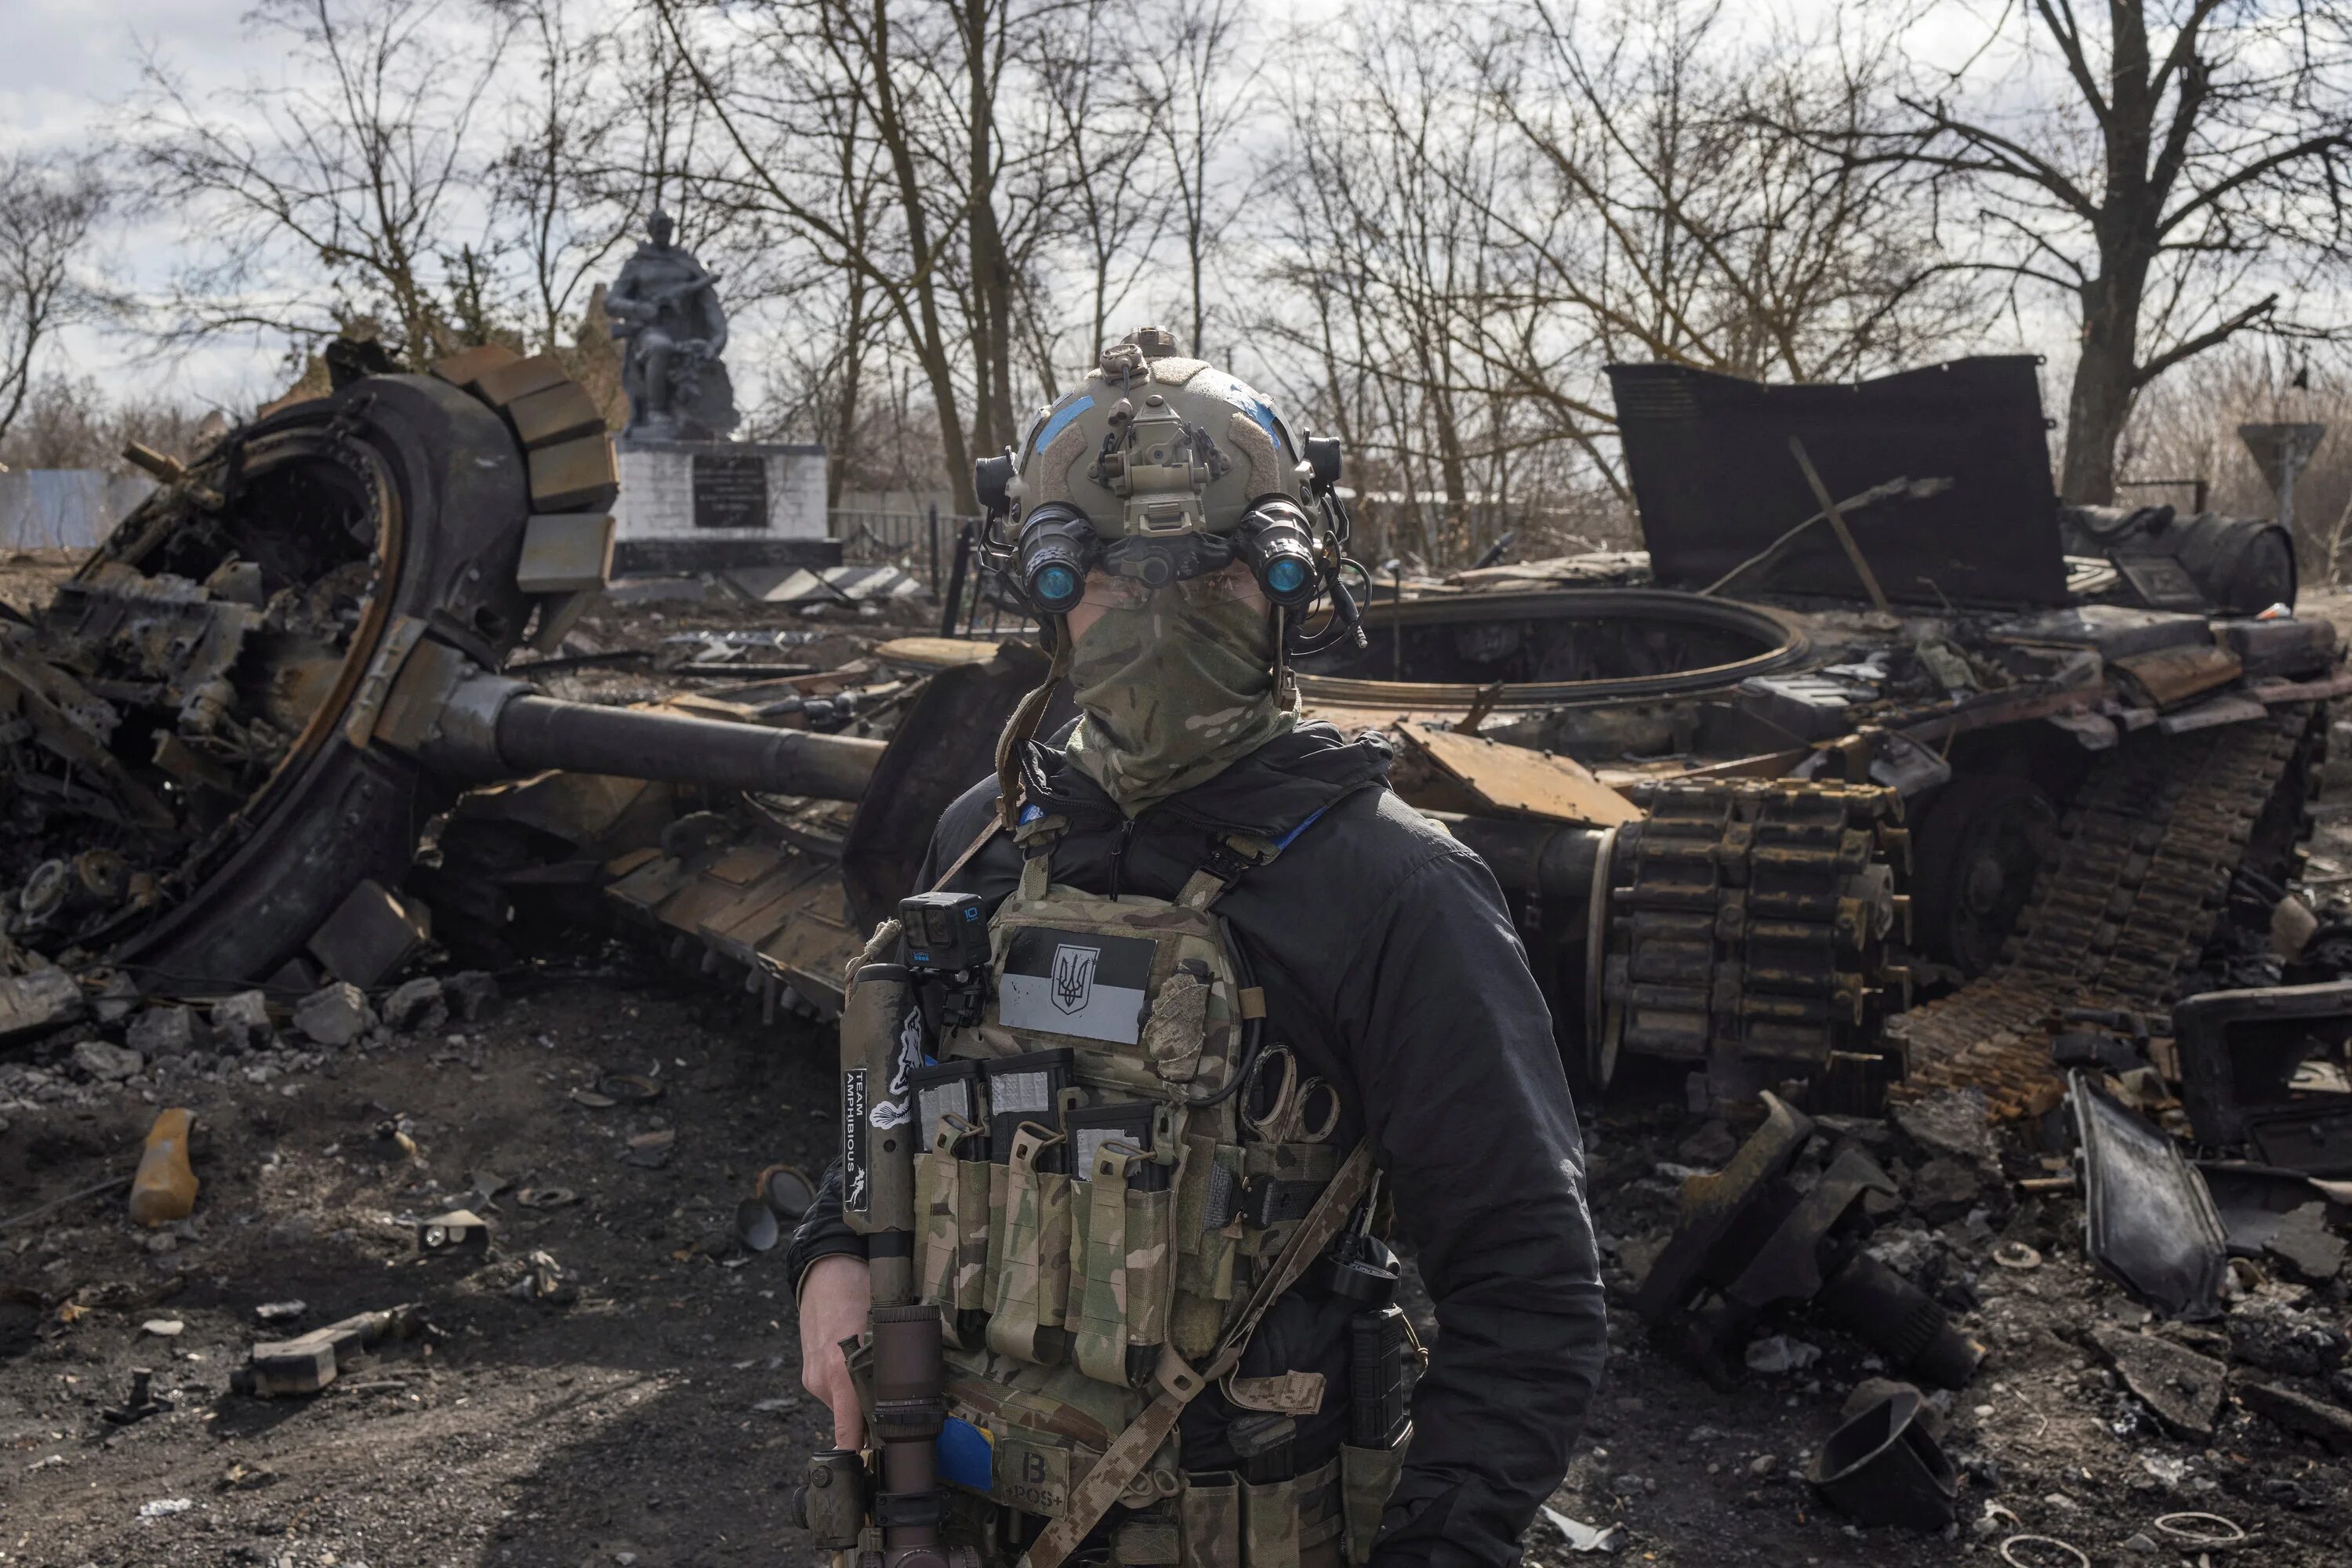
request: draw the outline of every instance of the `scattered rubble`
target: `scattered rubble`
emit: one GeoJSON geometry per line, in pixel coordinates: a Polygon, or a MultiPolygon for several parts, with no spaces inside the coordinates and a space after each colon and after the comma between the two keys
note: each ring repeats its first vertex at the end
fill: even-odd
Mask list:
{"type": "MultiPolygon", "coordinates": [[[[1766,1119],[1718,1174],[1688,1176],[1683,1183],[1679,1226],[1643,1278],[1634,1305],[1654,1333],[1717,1384],[1729,1384],[1729,1365],[1768,1314],[1808,1304],[1827,1322],[1864,1340],[1895,1366],[1945,1387],[1961,1387],[1973,1374],[1985,1351],[1952,1327],[1940,1305],[1866,1249],[1870,1227],[1865,1194],[1899,1198],[1895,1182],[1855,1142],[1847,1142],[1798,1176],[1799,1163],[1816,1152],[1815,1123],[1769,1092],[1761,1096],[1766,1119]]],[[[1785,1340],[1760,1352],[1769,1367],[1789,1371],[1804,1364],[1801,1353],[1785,1340]]]]}
{"type": "Polygon", "coordinates": [[[2232,1362],[2278,1374],[2305,1378],[2321,1378],[2345,1365],[2352,1352],[2352,1337],[2336,1321],[2317,1311],[2295,1308],[2275,1299],[2249,1300],[2236,1307],[2228,1319],[2228,1352],[2232,1362]]]}
{"type": "Polygon", "coordinates": [[[323,1047],[337,1047],[347,1046],[376,1026],[377,1016],[359,986],[342,982],[330,984],[310,994],[298,1004],[293,1012],[293,1026],[307,1038],[323,1047]]]}
{"type": "Polygon", "coordinates": [[[146,1062],[139,1051],[110,1044],[100,1039],[86,1039],[74,1044],[71,1058],[73,1064],[79,1070],[96,1079],[111,1082],[127,1080],[140,1075],[146,1062]]]}
{"type": "Polygon", "coordinates": [[[184,1108],[169,1108],[158,1114],[146,1137],[132,1181],[128,1212],[134,1222],[152,1228],[185,1219],[193,1211],[200,1185],[192,1167],[190,1146],[194,1126],[193,1114],[184,1108]]]}
{"type": "MultiPolygon", "coordinates": [[[[1606,894],[1593,998],[1559,988],[1564,1048],[1612,1093],[1585,1100],[1612,1300],[1634,1303],[1653,1339],[1623,1333],[1591,1443],[1548,1519],[1570,1552],[1683,1548],[1695,1563],[1927,1562],[1864,1529],[1952,1530],[1950,1551],[2027,1565],[2194,1554],[2252,1534],[2280,1563],[2325,1563],[2352,1513],[2336,1452],[2351,1419],[2343,1191],[2341,994],[2263,999],[2211,982],[2258,973],[2325,992],[2352,954],[2352,914],[2257,844],[2225,847],[2270,886],[2232,885],[2218,952],[2242,927],[2251,945],[2197,968],[2210,927],[2128,925],[2158,980],[2095,1009],[2094,959],[2061,984],[1999,959],[2000,930],[1954,930],[1964,883],[2032,925],[2018,853],[2080,854],[2058,818],[2076,798],[2040,780],[2041,805],[1983,785],[2001,748],[2052,749],[2096,821],[2118,758],[2158,758],[2127,780],[2153,790],[2262,750],[2232,796],[2190,803],[2231,821],[2310,761],[2299,721],[2336,670],[2313,620],[2260,630],[2245,617],[2145,606],[2102,553],[2110,586],[2008,622],[1974,605],[1904,616],[1902,638],[1816,608],[1791,612],[1837,673],[1785,666],[1648,714],[1571,690],[1521,704],[1532,664],[1425,672],[1520,689],[1463,728],[1397,729],[1406,798],[1453,815],[1547,940],[1593,903],[1591,880],[1543,882],[1592,846],[1594,803],[1645,801],[1606,894]],[[1754,843],[1819,831],[1866,868],[1814,882],[1867,931],[1799,1002],[1758,989],[1764,961],[1724,934],[1753,914],[1754,843]],[[1597,1026],[1575,1016],[1681,932],[1674,888],[1635,874],[1696,845],[1708,868],[1689,1035],[1661,1049],[1667,1010],[1597,1026]],[[1679,779],[1716,760],[1721,731],[1802,751],[1818,793],[1679,779]],[[2147,656],[2179,650],[2210,681],[2221,636],[2239,671],[2184,694],[2147,656]],[[1834,993],[1837,1022],[1773,1033],[1758,998],[1800,1012],[1834,993]],[[1981,973],[2022,1000],[1995,1027],[1967,1009],[1981,973]],[[1904,963],[1933,1004],[1889,1031],[1904,963]],[[1902,896],[1927,933],[1915,950],[1895,935],[1902,896]]],[[[259,1397],[373,1386],[392,1397],[323,1400],[299,1417],[379,1422],[466,1356],[462,1397],[572,1417],[652,1343],[682,1387],[721,1377],[799,1440],[814,1403],[789,1394],[790,1287],[764,1258],[808,1201],[806,1175],[762,1159],[823,1160],[829,1104],[801,1075],[874,891],[904,882],[931,793],[986,771],[944,725],[912,784],[880,740],[954,705],[984,743],[1040,661],[929,637],[877,644],[849,608],[835,630],[680,626],[676,598],[663,629],[555,643],[531,676],[553,692],[866,743],[869,804],[555,773],[463,796],[405,881],[396,854],[337,884],[288,957],[231,973],[133,968],[97,937],[108,910],[202,890],[163,851],[91,858],[86,794],[60,798],[24,858],[0,994],[0,1123],[60,1161],[116,1162],[136,1134],[79,1131],[195,1090],[250,1110],[226,1146],[201,1151],[205,1211],[131,1232],[110,1202],[0,1230],[0,1334],[119,1341],[102,1395],[55,1394],[42,1429],[95,1428],[124,1354],[171,1355],[179,1413],[138,1435],[159,1443],[218,1394],[224,1341],[263,1332],[234,1381],[259,1397]],[[726,1091],[783,1120],[714,1148],[705,1053],[626,1020],[660,972],[714,1014],[742,1005],[744,1057],[776,1075],[726,1091]],[[352,1307],[349,1291],[391,1264],[453,1332],[376,1383],[349,1375],[366,1332],[296,1326],[352,1307]],[[736,1310],[723,1352],[678,1326],[715,1300],[736,1310]],[[609,1015],[566,1034],[558,992],[583,986],[609,1015]],[[536,1378],[551,1361],[592,1386],[553,1398],[536,1378]],[[467,1097],[503,1071],[526,1090],[477,1108],[467,1097]],[[184,1321],[176,1339],[138,1339],[148,1321],[184,1321]],[[467,1258],[415,1268],[409,1246],[467,1258]],[[635,1310],[603,1311],[623,1275],[635,1310]]],[[[340,549],[303,583],[193,573],[177,543],[164,612],[138,610],[122,573],[95,574],[75,614],[163,617],[242,644],[291,680],[341,668],[366,600],[365,552],[340,549]]],[[[1550,637],[1615,680],[1686,677],[1667,647],[1650,669],[1622,670],[1623,649],[1670,624],[1598,620],[1591,599],[1649,593],[1627,561],[1542,604],[1521,605],[1470,582],[1372,659],[1460,658],[1465,625],[1527,660],[1550,637]]],[[[257,777],[283,739],[239,681],[221,713],[123,700],[179,771],[166,801],[205,800],[207,766],[257,777]]],[[[1378,670],[1307,672],[1309,702],[1389,721],[1395,684],[1378,670]]],[[[501,1542],[570,1528],[565,1510],[524,1482],[476,1521],[501,1542]]],[[[215,867],[194,807],[161,832],[194,866],[215,867]]],[[[75,679],[110,683],[154,651],[106,648],[75,679]]],[[[135,806],[154,771],[134,754],[101,787],[135,806]]],[[[291,1439],[271,1462],[310,1489],[312,1458],[291,1439]]],[[[718,587],[693,619],[752,614],[718,587]]],[[[1745,620],[1717,653],[1762,659],[1745,620]]]]}
{"type": "Polygon", "coordinates": [[[268,1047],[276,1037],[267,995],[259,990],[247,990],[221,998],[213,1005],[208,1017],[217,1044],[226,1051],[242,1052],[268,1047]]]}
{"type": "Polygon", "coordinates": [[[2091,1257],[2128,1289],[2165,1316],[2197,1320],[2220,1315],[2221,1281],[2226,1272],[2226,1233],[2206,1184],[2175,1142],[2117,1102],[2079,1068],[2070,1075],[2069,1102],[2074,1108],[2084,1186],[2086,1246],[2091,1257]]]}
{"type": "Polygon", "coordinates": [[[1851,1416],[1825,1441],[1808,1472],[1808,1480],[1833,1508],[1865,1525],[1893,1525],[1923,1531],[1937,1531],[1954,1521],[1958,1476],[1920,1418],[1924,1405],[1917,1391],[1896,1389],[1874,1399],[1851,1416]]]}
{"type": "Polygon", "coordinates": [[[196,1020],[192,1010],[184,1005],[168,1005],[148,1008],[131,1021],[124,1036],[127,1047],[149,1059],[184,1056],[198,1046],[196,1020]]]}
{"type": "Polygon", "coordinates": [[[2315,1202],[2301,1205],[2283,1216],[2263,1244],[2264,1251],[2284,1265],[2292,1276],[2312,1284],[2324,1284],[2337,1278],[2344,1268],[2347,1249],[2347,1242],[2327,1224],[2326,1205],[2315,1202]]]}
{"type": "Polygon", "coordinates": [[[1579,1553],[1610,1554],[1617,1552],[1622,1527],[1595,1528],[1549,1507],[1542,1509],[1542,1517],[1559,1534],[1570,1552],[1579,1553]]]}
{"type": "Polygon", "coordinates": [[[481,1020],[498,999],[499,993],[495,976],[475,970],[459,972],[447,977],[443,984],[443,997],[460,1022],[473,1023],[481,1020]]]}
{"type": "Polygon", "coordinates": [[[2091,1339],[2115,1366],[2126,1387],[2147,1405],[2168,1429],[2181,1436],[2211,1438],[2227,1392],[2226,1364],[2152,1334],[2101,1324],[2091,1329],[2091,1339]]]}
{"type": "Polygon", "coordinates": [[[2310,1396],[2284,1384],[2271,1383],[2248,1383],[2238,1390],[2239,1398],[2247,1407],[2293,1433],[2318,1440],[2331,1454],[2352,1455],[2352,1413],[2337,1405],[2310,1396]]]}
{"type": "Polygon", "coordinates": [[[230,1386],[235,1393],[265,1399],[318,1393],[331,1384],[362,1354],[392,1342],[414,1338],[426,1330],[421,1309],[414,1304],[359,1314],[287,1341],[255,1343],[245,1366],[231,1371],[230,1386]]]}
{"type": "Polygon", "coordinates": [[[57,967],[40,967],[22,975],[0,980],[0,1045],[22,1037],[40,1035],[70,1024],[84,1016],[85,1000],[82,989],[70,974],[57,967]]]}
{"type": "Polygon", "coordinates": [[[489,1226],[479,1215],[467,1209],[455,1209],[419,1222],[416,1230],[419,1252],[427,1256],[470,1254],[478,1257],[488,1253],[490,1240],[489,1226]]]}
{"type": "Polygon", "coordinates": [[[382,1021],[394,1029],[415,1033],[435,1033],[448,1022],[449,1011],[442,981],[430,976],[420,976],[405,982],[391,991],[381,1008],[382,1021]]]}
{"type": "Polygon", "coordinates": [[[117,1426],[129,1425],[173,1409],[171,1402],[157,1397],[153,1391],[154,1373],[151,1368],[131,1368],[131,1386],[129,1395],[121,1405],[101,1412],[106,1420],[117,1426]]]}

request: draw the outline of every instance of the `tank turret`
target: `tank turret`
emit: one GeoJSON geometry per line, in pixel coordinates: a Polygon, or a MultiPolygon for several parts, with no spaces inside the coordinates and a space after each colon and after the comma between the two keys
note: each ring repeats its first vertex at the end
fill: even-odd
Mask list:
{"type": "Polygon", "coordinates": [[[301,957],[360,900],[393,901],[425,825],[467,785],[562,768],[733,790],[856,799],[884,749],[880,741],[557,700],[503,669],[527,639],[551,649],[605,582],[612,555],[615,466],[602,412],[554,360],[485,347],[441,362],[429,375],[370,374],[358,353],[330,354],[341,383],[330,395],[270,408],[186,464],[135,450],[161,483],[37,615],[0,619],[0,768],[9,774],[0,883],[12,888],[5,934],[19,949],[80,967],[113,965],[144,990],[187,991],[316,976],[301,957]]]}

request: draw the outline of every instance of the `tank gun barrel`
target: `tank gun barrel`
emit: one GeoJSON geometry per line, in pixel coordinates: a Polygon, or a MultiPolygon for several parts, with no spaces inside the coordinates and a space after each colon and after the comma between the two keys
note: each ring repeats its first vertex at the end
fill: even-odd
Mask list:
{"type": "Polygon", "coordinates": [[[509,700],[500,711],[497,733],[499,754],[509,766],[523,773],[556,768],[748,791],[852,800],[858,799],[887,744],[881,741],[569,702],[533,694],[509,700]]]}
{"type": "Polygon", "coordinates": [[[435,770],[470,780],[521,776],[554,769],[738,790],[851,800],[860,798],[887,745],[879,741],[551,699],[511,678],[478,674],[457,687],[420,755],[435,770]]]}

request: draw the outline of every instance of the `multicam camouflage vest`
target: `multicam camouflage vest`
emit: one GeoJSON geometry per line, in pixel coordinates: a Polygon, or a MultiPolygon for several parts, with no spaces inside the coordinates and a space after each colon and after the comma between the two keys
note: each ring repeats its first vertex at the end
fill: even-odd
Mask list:
{"type": "MultiPolygon", "coordinates": [[[[920,1294],[947,1319],[949,1431],[939,1445],[954,1538],[982,1548],[984,1562],[1013,1560],[1043,1518],[1062,1520],[1095,1465],[1153,1400],[1166,1350],[1195,1367],[1247,1327],[1244,1307],[1341,1169],[1360,1177],[1364,1161],[1330,1142],[1338,1103],[1292,1118],[1271,1140],[1244,1110],[1244,1077],[1263,1052],[1264,1001],[1213,904],[1233,882],[1291,842],[1228,838],[1172,900],[1095,895],[1051,880],[1051,855],[1067,823],[1030,807],[1013,837],[1025,856],[1020,884],[991,924],[992,992],[978,1025],[942,1032],[931,1065],[909,1073],[916,1124],[925,1139],[916,1174],[916,1270],[920,1294]]],[[[1173,1435],[1097,1480],[1133,1468],[1110,1513],[1109,1562],[1208,1568],[1312,1568],[1365,1560],[1403,1451],[1355,1451],[1286,1479],[1254,1482],[1234,1472],[1187,1472],[1173,1435]]],[[[1232,1377],[1221,1386],[1242,1409],[1310,1415],[1324,1399],[1320,1376],[1232,1377]]]]}

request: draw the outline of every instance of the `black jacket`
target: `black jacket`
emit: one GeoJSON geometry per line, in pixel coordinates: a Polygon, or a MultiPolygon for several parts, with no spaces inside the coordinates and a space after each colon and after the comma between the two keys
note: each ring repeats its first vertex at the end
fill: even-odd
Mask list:
{"type": "MultiPolygon", "coordinates": [[[[1413,1396],[1414,1437],[1375,1558],[1383,1566],[1510,1563],[1535,1510],[1559,1482],[1605,1359],[1605,1318],[1577,1124],[1547,1013],[1497,886],[1482,861],[1387,791],[1387,745],[1315,722],[1274,742],[1210,780],[1130,819],[1056,750],[1033,745],[1024,770],[1028,798],[1072,822],[1054,853],[1054,879],[1089,890],[1172,898],[1219,833],[1276,838],[1323,812],[1274,862],[1245,874],[1218,902],[1267,996],[1267,1039],[1291,1045],[1302,1068],[1339,1086],[1346,1111],[1340,1147],[1368,1130],[1401,1226],[1437,1310],[1433,1359],[1413,1396]]],[[[1344,1307],[1302,1288],[1267,1314],[1241,1371],[1247,1375],[1321,1369],[1330,1392],[1325,1414],[1301,1426],[1298,1458],[1311,1466],[1334,1450],[1345,1426],[1344,1307]]],[[[963,795],[941,818],[921,880],[926,888],[978,835],[995,807],[992,778],[963,795]]],[[[836,1168],[787,1255],[794,1279],[818,1257],[859,1249],[839,1215],[836,1168]]],[[[1188,1469],[1220,1468],[1230,1407],[1212,1390],[1186,1410],[1181,1443],[1188,1469]]],[[[948,886],[997,902],[1014,889],[1020,858],[1000,834],[948,886]]]]}

